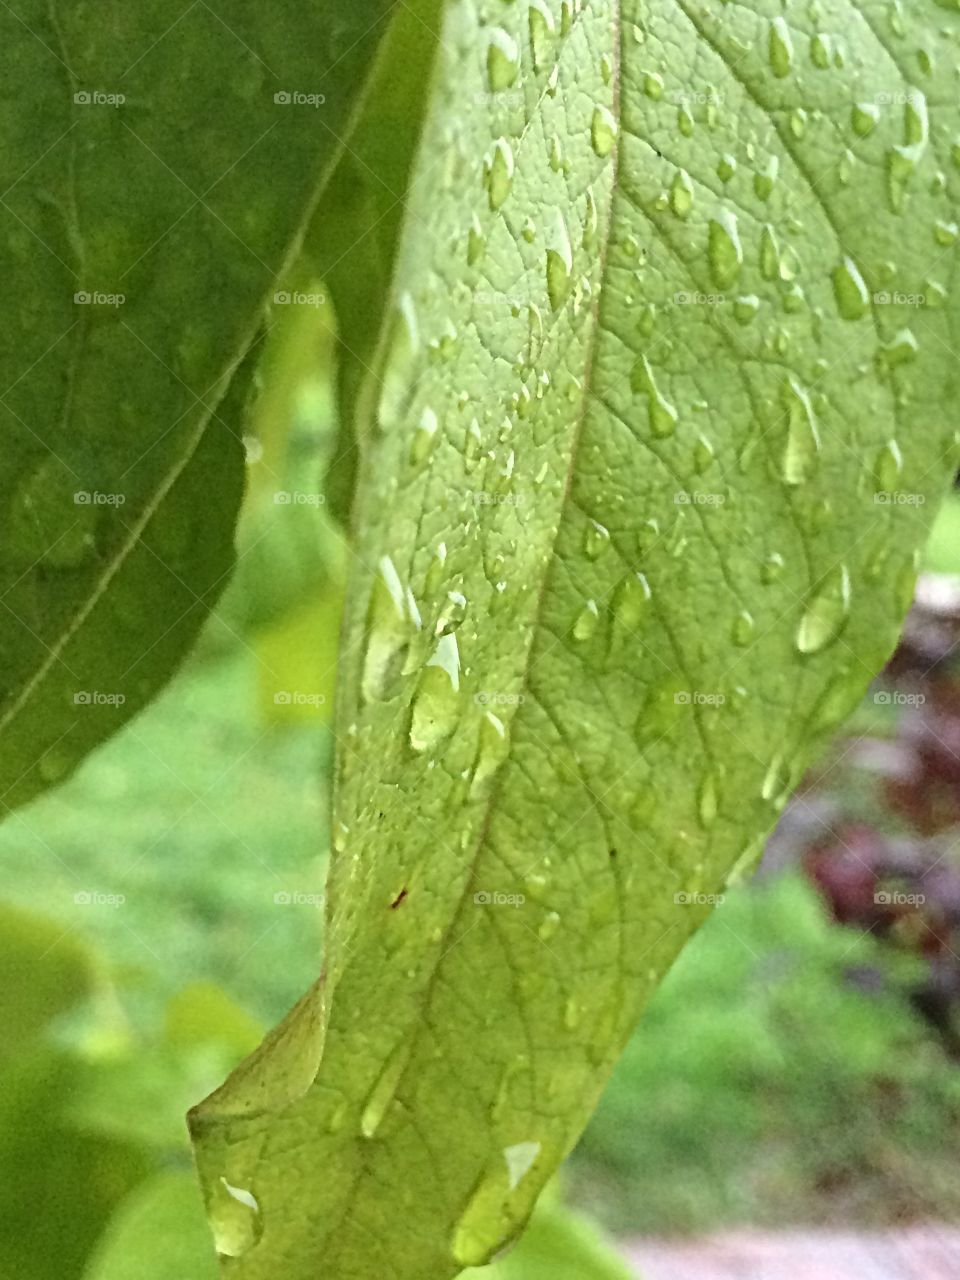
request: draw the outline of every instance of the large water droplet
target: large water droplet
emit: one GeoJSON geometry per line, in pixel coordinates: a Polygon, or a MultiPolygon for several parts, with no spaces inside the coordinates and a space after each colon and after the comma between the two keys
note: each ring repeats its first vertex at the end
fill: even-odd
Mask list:
{"type": "Polygon", "coordinates": [[[455,634],[448,634],[441,637],[434,653],[428,660],[421,675],[413,703],[409,738],[412,748],[418,752],[433,751],[453,733],[460,716],[460,662],[458,645],[455,634]]]}
{"type": "Polygon", "coordinates": [[[850,579],[846,566],[839,566],[828,575],[809,602],[801,620],[796,635],[796,646],[800,653],[807,655],[819,653],[828,647],[839,637],[848,617],[850,605],[850,579]]]}
{"type": "Polygon", "coordinates": [[[775,76],[779,78],[786,78],[792,70],[794,52],[791,33],[784,18],[778,14],[771,22],[769,33],[769,56],[770,64],[775,76]]]}
{"type": "Polygon", "coordinates": [[[509,142],[504,138],[500,138],[495,144],[492,152],[485,165],[485,177],[490,208],[494,211],[500,209],[509,196],[512,186],[514,174],[514,155],[509,142]]]}
{"type": "Polygon", "coordinates": [[[573,255],[566,223],[558,209],[554,216],[553,233],[547,249],[546,264],[546,278],[548,295],[552,308],[556,310],[563,305],[569,295],[571,274],[573,267],[573,255]]]}
{"type": "Polygon", "coordinates": [[[406,292],[400,298],[391,321],[387,348],[380,379],[381,384],[377,415],[378,424],[383,431],[393,430],[407,411],[413,383],[414,362],[420,346],[419,329],[413,298],[406,292]]]}
{"type": "Polygon", "coordinates": [[[531,48],[535,70],[541,71],[553,62],[553,54],[555,31],[555,20],[552,12],[543,0],[533,0],[529,9],[529,28],[531,48]]]}
{"type": "Polygon", "coordinates": [[[243,1257],[262,1237],[263,1225],[259,1202],[250,1190],[233,1185],[222,1176],[215,1185],[209,1209],[209,1219],[216,1250],[221,1256],[234,1258],[243,1257]]]}
{"type": "Polygon", "coordinates": [[[373,582],[367,614],[367,638],[361,682],[361,691],[364,701],[385,700],[393,696],[400,678],[405,657],[416,623],[409,615],[406,595],[392,560],[386,556],[380,560],[373,582]]]}
{"type": "Polygon", "coordinates": [[[652,433],[659,438],[670,437],[675,431],[679,416],[677,410],[659,391],[651,365],[644,355],[634,366],[631,377],[631,386],[635,392],[647,394],[649,406],[649,421],[652,433]]]}
{"type": "Polygon", "coordinates": [[[781,399],[787,418],[787,441],[782,462],[782,473],[785,482],[792,486],[800,485],[809,479],[819,463],[821,445],[813,408],[808,395],[792,377],[784,381],[781,390],[781,399]]]}
{"type": "Polygon", "coordinates": [[[513,1145],[499,1152],[481,1179],[455,1229],[452,1244],[453,1259],[462,1267],[476,1267],[485,1265],[519,1234],[533,1208],[541,1181],[530,1176],[540,1155],[540,1143],[530,1141],[513,1145]]]}
{"type": "Polygon", "coordinates": [[[743,261],[743,253],[739,235],[736,216],[728,210],[722,210],[718,216],[709,222],[709,261],[712,278],[717,288],[722,290],[731,287],[739,276],[743,261]]]}
{"type": "Polygon", "coordinates": [[[609,156],[613,149],[617,138],[618,127],[616,119],[606,106],[599,104],[594,109],[591,127],[591,139],[593,148],[596,154],[602,158],[609,156]]]}
{"type": "Polygon", "coordinates": [[[487,58],[488,81],[492,92],[501,92],[511,87],[516,81],[520,67],[520,55],[518,46],[514,38],[501,28],[494,28],[490,31],[487,58]]]}
{"type": "Polygon", "coordinates": [[[847,257],[833,270],[833,286],[838,309],[842,318],[852,321],[858,320],[865,315],[869,307],[870,299],[868,289],[858,268],[851,258],[847,257]]]}

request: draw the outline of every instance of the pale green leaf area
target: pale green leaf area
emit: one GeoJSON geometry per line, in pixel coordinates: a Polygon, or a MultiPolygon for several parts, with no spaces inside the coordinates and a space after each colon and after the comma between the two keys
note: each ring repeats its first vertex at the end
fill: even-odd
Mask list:
{"type": "Polygon", "coordinates": [[[954,266],[959,13],[954,3],[760,4],[458,0],[450,6],[401,248],[373,418],[359,431],[365,448],[356,511],[359,538],[343,643],[334,842],[325,976],[253,1059],[192,1115],[200,1169],[227,1277],[440,1280],[491,1260],[521,1232],[538,1195],[580,1133],[643,1004],[724,885],[746,872],[816,745],[852,709],[891,649],[910,598],[920,551],[957,456],[945,410],[956,398],[954,266]]]}
{"type": "Polygon", "coordinates": [[[0,799],[9,808],[59,779],[157,691],[187,649],[230,572],[233,527],[242,492],[244,462],[237,431],[249,379],[235,377],[350,127],[367,65],[377,50],[389,0],[331,6],[242,0],[227,7],[156,0],[104,10],[74,0],[27,0],[0,10],[2,226],[0,264],[5,286],[0,342],[0,384],[5,464],[1,484],[0,695],[0,799]]]}

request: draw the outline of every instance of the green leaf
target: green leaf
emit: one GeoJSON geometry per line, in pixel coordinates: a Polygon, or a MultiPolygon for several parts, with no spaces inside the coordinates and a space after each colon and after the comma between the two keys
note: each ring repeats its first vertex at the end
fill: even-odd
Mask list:
{"type": "Polygon", "coordinates": [[[91,995],[95,984],[95,963],[87,948],[74,937],[67,936],[61,924],[5,904],[0,904],[0,1025],[3,1029],[0,1060],[17,1057],[58,1017],[76,1008],[91,995]]]}
{"type": "Polygon", "coordinates": [[[324,978],[269,1041],[192,1119],[212,1223],[233,1277],[442,1279],[491,1258],[521,1232],[540,1191],[576,1140],[643,1004],[725,884],[747,870],[814,750],[857,702],[892,647],[911,596],[918,557],[957,454],[942,411],[956,399],[953,220],[960,184],[953,146],[960,129],[953,88],[960,20],[955,4],[832,4],[827,12],[690,0],[503,5],[497,0],[461,0],[450,7],[439,73],[410,202],[357,499],[358,556],[344,629],[336,815],[324,978]]]}
{"type": "Polygon", "coordinates": [[[359,458],[356,440],[356,418],[362,387],[370,375],[390,283],[412,167],[422,127],[444,0],[411,0],[396,7],[373,72],[362,115],[305,238],[305,254],[324,281],[335,305],[338,324],[338,376],[340,431],[327,476],[327,494],[333,511],[346,522],[352,501],[359,458]]]}
{"type": "Polygon", "coordinates": [[[631,1273],[625,1262],[606,1245],[590,1222],[544,1194],[519,1245],[501,1261],[479,1271],[477,1275],[485,1280],[630,1280],[631,1273]]]}
{"type": "Polygon", "coordinates": [[[214,1280],[217,1268],[195,1183],[188,1174],[169,1172],[157,1175],[144,1183],[123,1203],[104,1234],[84,1274],[84,1280],[171,1280],[214,1280]]]}
{"type": "Polygon", "coordinates": [[[10,808],[67,775],[81,758],[146,702],[173,672],[230,573],[233,526],[244,482],[239,430],[248,379],[236,376],[343,143],[390,5],[378,0],[348,6],[241,3],[222,16],[214,7],[153,0],[108,18],[85,4],[29,2],[0,12],[0,59],[4,80],[4,232],[0,252],[5,287],[0,342],[0,430],[5,444],[0,569],[0,697],[0,798],[10,808]]]}

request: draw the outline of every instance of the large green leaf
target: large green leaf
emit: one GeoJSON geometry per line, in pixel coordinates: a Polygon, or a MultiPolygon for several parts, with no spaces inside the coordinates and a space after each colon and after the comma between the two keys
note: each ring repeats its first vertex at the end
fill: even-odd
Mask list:
{"type": "Polygon", "coordinates": [[[946,418],[956,394],[954,267],[959,10],[954,2],[724,5],[720,0],[456,1],[443,36],[440,72],[408,213],[359,492],[359,550],[345,627],[336,822],[325,977],[255,1057],[192,1117],[208,1205],[230,1277],[439,1280],[486,1261],[520,1232],[542,1187],[576,1139],[640,1009],[727,879],[749,867],[812,751],[858,699],[892,647],[912,590],[917,554],[956,457],[946,418]]]}
{"type": "Polygon", "coordinates": [[[67,774],[81,757],[147,701],[176,666],[229,573],[233,525],[242,492],[243,458],[238,429],[247,383],[235,376],[347,133],[367,66],[378,45],[389,0],[344,5],[240,2],[228,7],[155,0],[108,11],[74,0],[21,0],[0,10],[3,213],[0,264],[5,284],[0,335],[0,429],[4,443],[0,577],[0,734],[0,800],[9,808],[67,774]]]}
{"type": "Polygon", "coordinates": [[[340,431],[327,473],[327,498],[336,514],[346,521],[354,492],[359,455],[356,438],[356,414],[363,384],[368,383],[388,295],[412,165],[423,123],[444,0],[407,0],[397,7],[380,50],[361,117],[305,237],[305,255],[325,282],[336,308],[340,431]]]}

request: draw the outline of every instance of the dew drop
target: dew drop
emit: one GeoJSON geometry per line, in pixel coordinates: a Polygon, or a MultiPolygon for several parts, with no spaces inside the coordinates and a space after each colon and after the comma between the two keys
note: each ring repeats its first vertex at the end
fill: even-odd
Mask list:
{"type": "Polygon", "coordinates": [[[500,209],[509,196],[512,186],[514,174],[514,155],[509,143],[505,138],[500,138],[495,144],[491,155],[485,164],[485,176],[490,208],[495,211],[500,209]]]}
{"type": "Polygon", "coordinates": [[[543,0],[533,0],[529,8],[529,31],[532,55],[535,69],[539,72],[552,63],[555,31],[555,22],[552,11],[543,0]]]}
{"type": "Polygon", "coordinates": [[[903,467],[903,456],[895,439],[889,439],[878,452],[874,462],[873,473],[874,485],[876,493],[890,493],[896,489],[903,467]]]}
{"type": "Polygon", "coordinates": [[[222,1257],[241,1258],[261,1239],[263,1228],[262,1216],[257,1198],[247,1189],[235,1186],[222,1176],[215,1187],[209,1210],[209,1218],[216,1250],[222,1257]]]}
{"type": "Polygon", "coordinates": [[[571,274],[573,269],[572,250],[566,223],[558,209],[555,214],[553,234],[546,256],[546,277],[548,296],[552,307],[555,311],[561,307],[569,295],[571,274]]]}
{"type": "Polygon", "coordinates": [[[501,92],[511,87],[516,81],[520,67],[520,54],[516,41],[503,29],[495,28],[490,31],[487,58],[488,83],[492,92],[501,92]]]}
{"type": "Polygon", "coordinates": [[[631,378],[631,385],[634,392],[647,394],[649,404],[649,422],[652,433],[659,438],[667,438],[674,433],[679,417],[677,410],[659,391],[652,369],[645,355],[635,364],[631,378]]]}
{"type": "Polygon", "coordinates": [[[421,674],[413,701],[409,737],[411,747],[418,752],[433,751],[450,737],[457,725],[460,715],[460,659],[456,635],[451,633],[441,637],[433,654],[427,661],[421,674]]]}
{"type": "Polygon", "coordinates": [[[717,218],[711,219],[709,226],[709,260],[711,275],[716,287],[722,290],[732,286],[739,275],[743,260],[743,253],[738,231],[736,216],[727,210],[723,210],[717,218]]]}
{"type": "Polygon", "coordinates": [[[617,121],[607,107],[599,104],[594,107],[591,128],[591,140],[593,149],[599,158],[605,158],[611,154],[616,141],[618,129],[617,121]]]}
{"type": "Polygon", "coordinates": [[[587,525],[584,540],[584,550],[589,559],[594,560],[598,559],[608,547],[610,540],[609,531],[597,521],[590,520],[587,525]]]}
{"type": "Polygon", "coordinates": [[[858,268],[851,258],[845,257],[842,263],[833,270],[833,283],[834,293],[840,315],[843,319],[854,321],[861,319],[866,313],[869,307],[869,293],[865,282],[858,268]]]}
{"type": "Polygon", "coordinates": [[[373,584],[367,614],[367,637],[361,682],[361,694],[365,702],[388,700],[396,690],[412,634],[417,625],[409,617],[406,596],[392,560],[386,556],[380,560],[373,584]]]}
{"type": "Polygon", "coordinates": [[[364,1107],[361,1118],[361,1134],[368,1139],[372,1139],[377,1133],[395,1097],[404,1072],[410,1060],[411,1050],[410,1042],[404,1042],[392,1052],[371,1091],[364,1107]]]}
{"type": "Polygon", "coordinates": [[[785,78],[791,73],[794,53],[791,33],[784,18],[778,14],[771,22],[769,33],[769,56],[770,64],[774,74],[778,78],[785,78]]]}
{"type": "Polygon", "coordinates": [[[846,566],[839,566],[826,577],[808,604],[799,625],[796,635],[796,647],[801,654],[810,655],[820,653],[832,644],[840,635],[848,617],[850,605],[850,578],[846,566]]]}
{"type": "Polygon", "coordinates": [[[781,390],[781,399],[787,418],[787,441],[782,461],[782,476],[787,485],[797,486],[807,482],[819,463],[821,448],[820,438],[812,405],[808,395],[792,377],[784,381],[781,390]]]}

